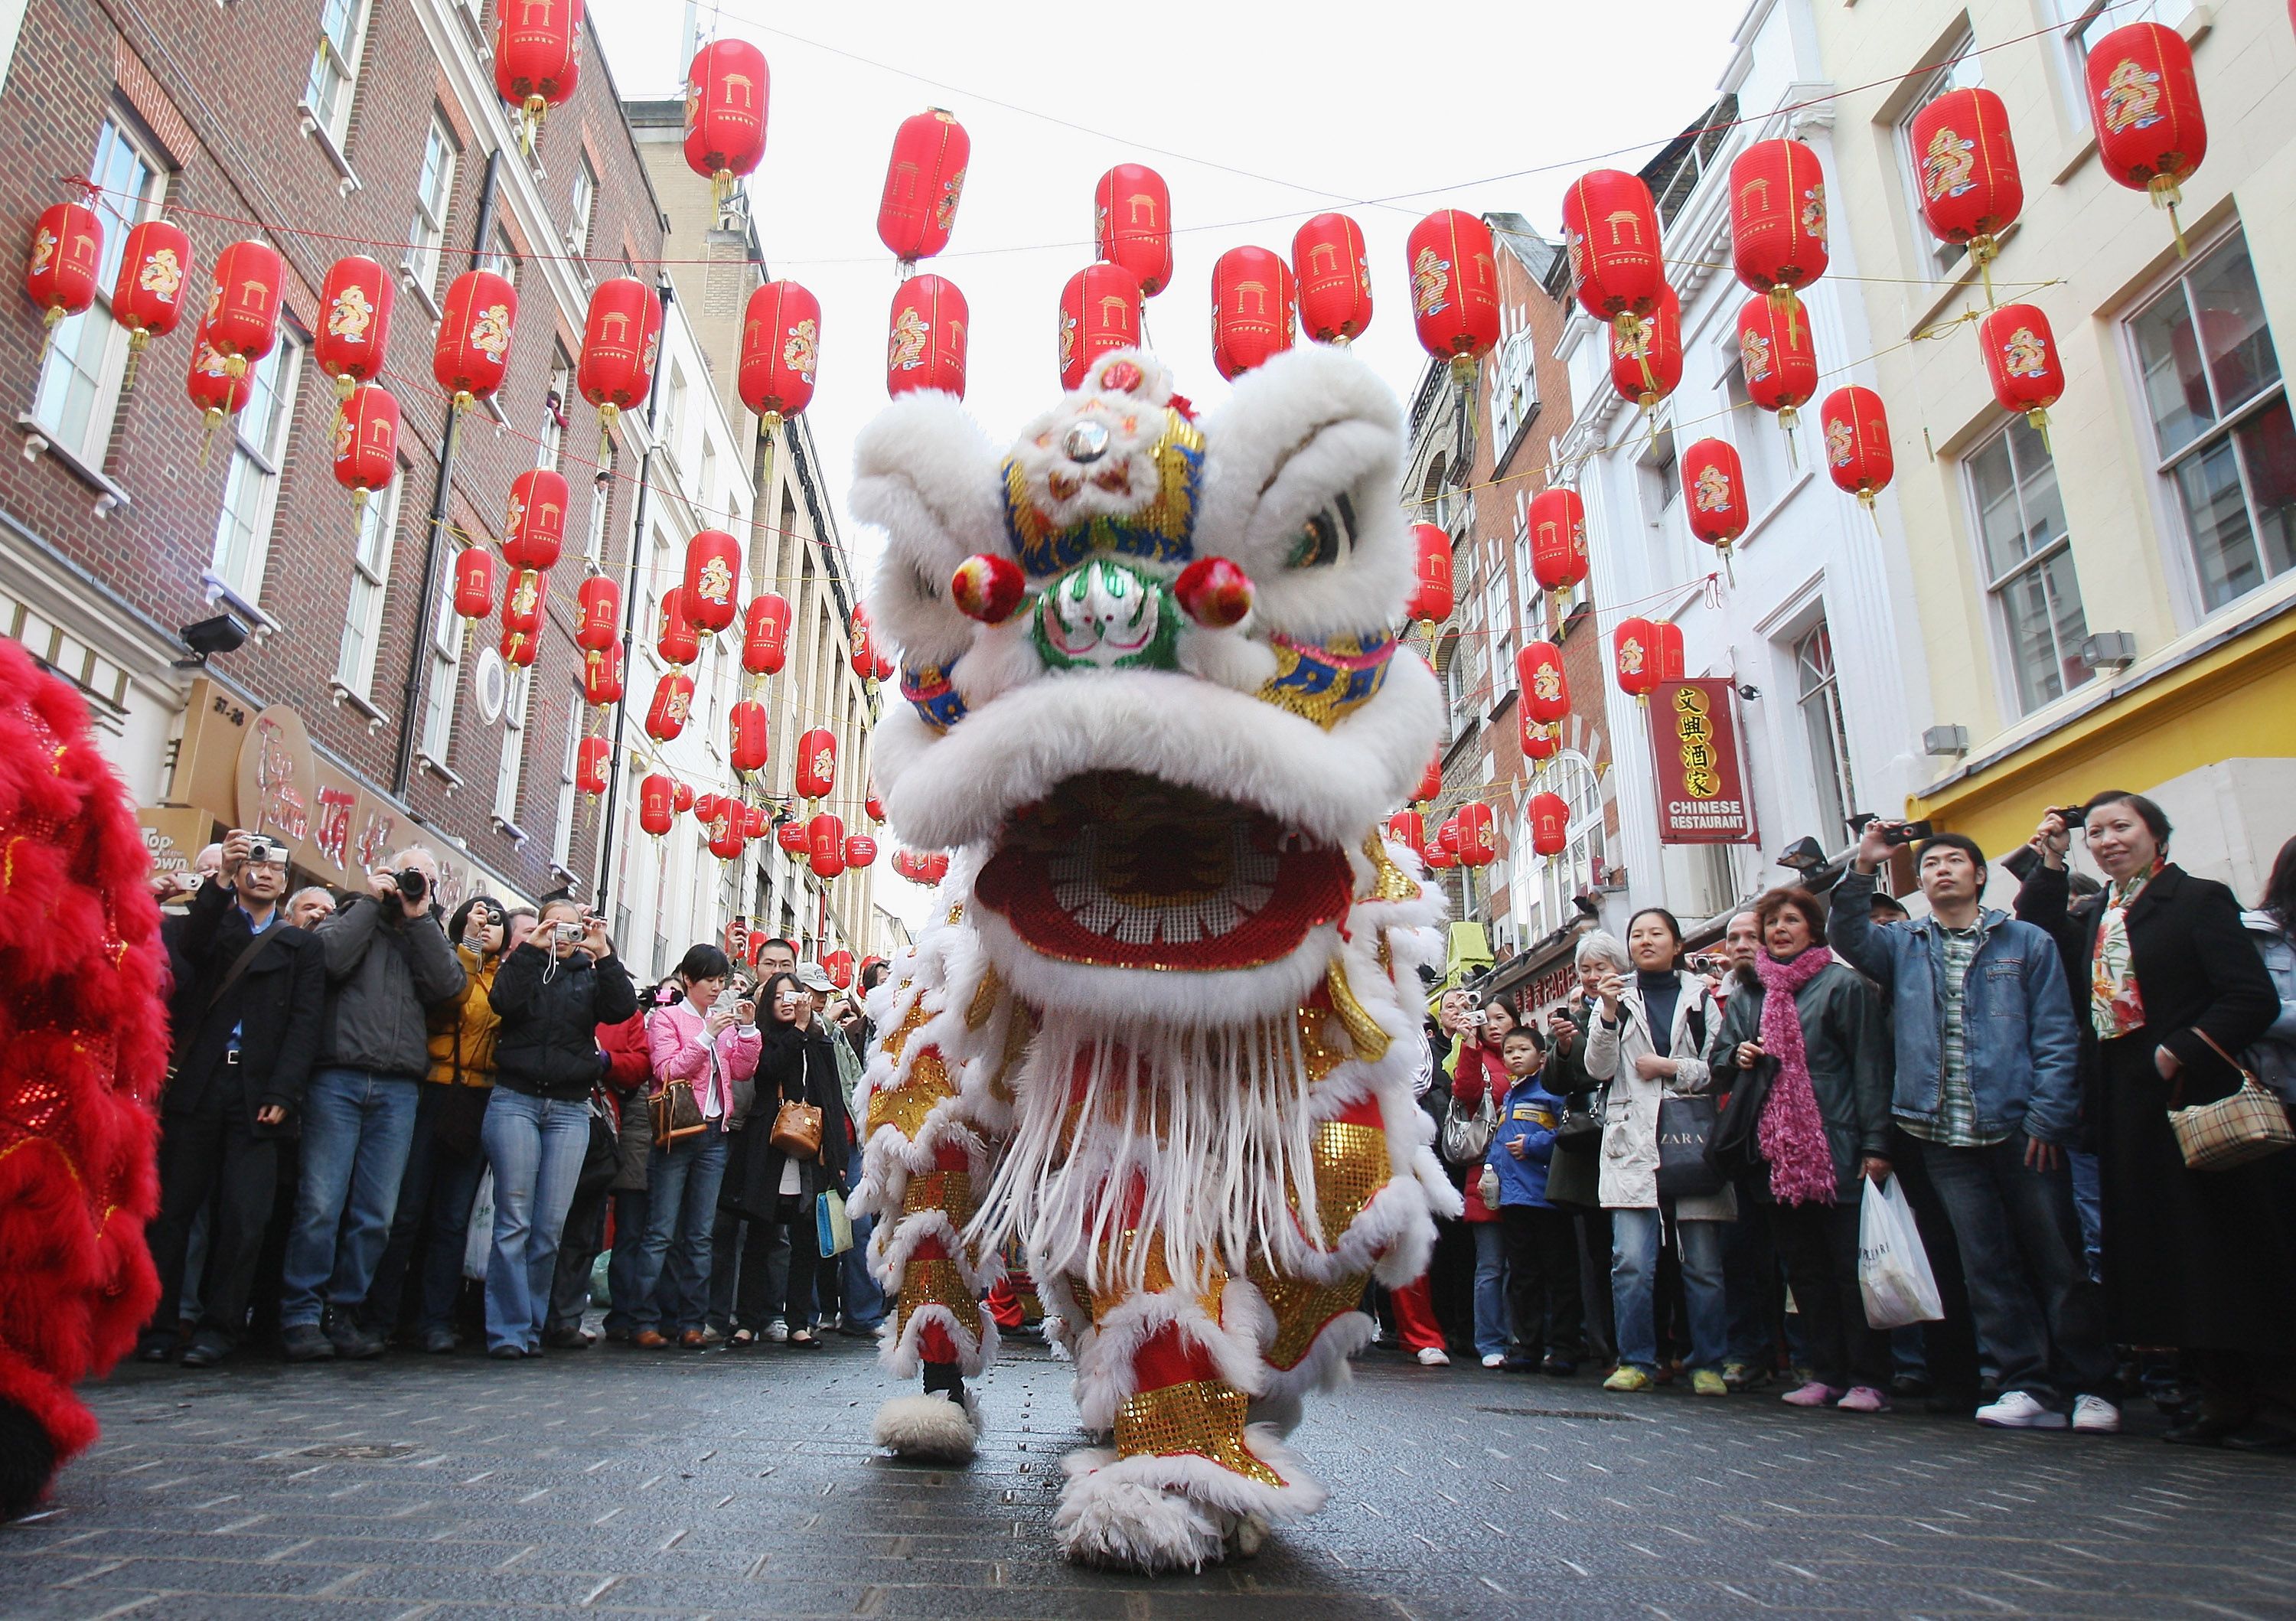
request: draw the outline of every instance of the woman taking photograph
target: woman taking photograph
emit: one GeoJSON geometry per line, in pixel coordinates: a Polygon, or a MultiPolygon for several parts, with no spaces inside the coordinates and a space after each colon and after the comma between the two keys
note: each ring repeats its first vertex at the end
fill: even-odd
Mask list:
{"type": "Polygon", "coordinates": [[[589,1094],[603,1073],[595,1027],[627,1019],[636,1009],[636,991],[608,941],[603,919],[585,916],[578,903],[562,899],[545,905],[534,933],[504,960],[488,996],[499,1021],[496,1040],[496,1085],[481,1134],[495,1184],[495,1219],[486,1289],[486,1325],[489,1355],[501,1358],[537,1355],[550,1306],[559,1240],[590,1141],[589,1094]]]}
{"type": "Polygon", "coordinates": [[[1717,1224],[1733,1219],[1735,1205],[1730,1189],[1663,1204],[1657,1192],[1660,1110],[1665,1097],[1704,1092],[1711,1077],[1702,1055],[1713,1017],[1702,978],[1680,970],[1681,932],[1670,912],[1649,907],[1630,919],[1626,947],[1633,970],[1631,979],[1613,970],[1600,976],[1584,1065],[1587,1077],[1605,1085],[1599,1196],[1612,1222],[1612,1288],[1619,1365],[1604,1388],[1622,1391],[1643,1391],[1653,1385],[1658,1368],[1655,1290],[1662,1221],[1676,1232],[1688,1310],[1693,1388],[1697,1396],[1726,1396],[1721,1370],[1726,1346],[1727,1314],[1722,1283],[1722,1236],[1717,1224]]]}
{"type": "Polygon", "coordinates": [[[2084,1110],[2096,1140],[2102,1205],[2101,1247],[2108,1336],[2115,1343],[2178,1347],[2189,1353],[2202,1388],[2198,1416],[2166,1432],[2169,1441],[2279,1453],[2296,1449],[2296,1155],[2284,1151],[2225,1169],[2194,1170],[2186,1167],[2167,1111],[2226,1098],[2243,1083],[2232,1060],[2275,1024],[2281,1003],[2227,888],[2185,873],[2168,859],[2171,826],[2158,805],[2139,795],[2112,790],[2087,803],[2082,831],[2106,888],[2075,908],[2069,905],[2068,826],[2054,813],[2043,821],[2037,840],[2044,859],[2021,886],[2016,913],[2052,932],[2069,962],[2087,964],[2087,985],[2075,984],[2075,1014],[2084,1026],[2084,1110]]]}
{"type": "MultiPolygon", "coordinates": [[[[1505,1367],[1509,1344],[1505,1254],[1497,1212],[1486,1205],[1480,1193],[1480,1160],[1468,1166],[1450,1167],[1456,1176],[1464,1170],[1464,1216],[1475,1245],[1472,1304],[1472,1329],[1475,1349],[1486,1369],[1505,1367]]],[[[1505,1038],[1519,1026],[1511,1004],[1496,996],[1478,1009],[1464,1010],[1446,1067],[1450,1076],[1453,1113],[1472,1118],[1488,1100],[1495,1114],[1501,1108],[1512,1083],[1503,1056],[1505,1038]]]]}
{"type": "Polygon", "coordinates": [[[1744,1072],[1772,1058],[1777,1064],[1755,1130],[1767,1174],[1754,1178],[1767,1197],[1770,1224],[1807,1336],[1811,1379],[1781,1398],[1789,1404],[1863,1412],[1886,1412],[1892,1368],[1888,1334],[1869,1328],[1858,1277],[1862,1180],[1887,1181],[1891,1074],[1890,1049],[1869,984],[1824,945],[1825,916],[1822,904],[1806,889],[1780,888],[1763,895],[1754,908],[1762,948],[1753,965],[1756,987],[1741,987],[1729,1003],[1715,1050],[1744,1072]]]}
{"type": "Polygon", "coordinates": [[[724,952],[710,944],[696,944],[685,954],[647,1020],[655,1098],[673,1126],[680,1117],[700,1126],[664,1141],[657,1132],[646,1165],[648,1227],[631,1279],[631,1344],[644,1349],[669,1345],[672,1333],[685,1348],[703,1347],[715,1216],[731,1133],[746,1108],[760,1049],[754,1003],[726,995],[731,964],[724,952]],[[675,1093],[688,1088],[693,1109],[685,1110],[675,1093]]]}

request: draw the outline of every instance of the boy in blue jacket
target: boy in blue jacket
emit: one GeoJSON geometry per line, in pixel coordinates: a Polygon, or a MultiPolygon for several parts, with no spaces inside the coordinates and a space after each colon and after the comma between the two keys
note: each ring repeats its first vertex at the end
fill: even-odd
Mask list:
{"type": "Polygon", "coordinates": [[[1506,1367],[1526,1371],[1535,1363],[1551,1376],[1574,1375],[1582,1344],[1583,1308],[1577,1238],[1572,1214],[1550,1204],[1546,1197],[1548,1167],[1563,1104],[1540,1084],[1545,1044],[1528,1025],[1505,1036],[1501,1054],[1511,1082],[1487,1155],[1486,1174],[1496,1178],[1499,1216],[1508,1270],[1508,1299],[1514,1347],[1506,1367]]]}

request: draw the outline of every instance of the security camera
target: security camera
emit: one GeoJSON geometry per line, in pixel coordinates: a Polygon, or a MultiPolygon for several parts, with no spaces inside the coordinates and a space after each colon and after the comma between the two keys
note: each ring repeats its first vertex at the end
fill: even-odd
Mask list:
{"type": "Polygon", "coordinates": [[[231,612],[225,612],[179,628],[179,635],[193,657],[175,662],[179,668],[204,666],[212,655],[235,652],[247,643],[251,629],[231,612]]]}

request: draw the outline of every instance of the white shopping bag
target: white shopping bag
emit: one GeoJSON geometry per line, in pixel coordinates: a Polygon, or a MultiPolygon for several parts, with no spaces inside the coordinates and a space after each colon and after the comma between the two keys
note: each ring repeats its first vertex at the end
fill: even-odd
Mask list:
{"type": "Polygon", "coordinates": [[[1860,1216],[1859,1281],[1869,1327],[1883,1330],[1943,1317],[1938,1289],[1899,1178],[1893,1175],[1882,1185],[1866,1180],[1860,1216]]]}
{"type": "Polygon", "coordinates": [[[487,1275],[487,1264],[492,1243],[494,1222],[494,1185],[490,1166],[482,1174],[468,1226],[463,1271],[467,1279],[483,1282],[487,1275]]]}

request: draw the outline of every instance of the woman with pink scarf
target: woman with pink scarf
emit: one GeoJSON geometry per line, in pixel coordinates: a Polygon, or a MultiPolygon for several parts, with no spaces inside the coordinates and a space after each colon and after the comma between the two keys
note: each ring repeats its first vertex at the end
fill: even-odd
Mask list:
{"type": "Polygon", "coordinates": [[[1755,906],[1763,948],[1730,1003],[1716,1047],[1744,1071],[1775,1065],[1758,1127],[1758,1143],[1767,1165],[1772,1231],[1808,1334],[1811,1379],[1783,1397],[1788,1404],[1863,1412],[1886,1412],[1891,1364],[1887,1334],[1868,1327],[1857,1276],[1862,1177],[1882,1183],[1892,1174],[1887,1153],[1891,1074],[1887,1033],[1870,985],[1824,946],[1824,905],[1798,887],[1768,891],[1755,906]]]}

